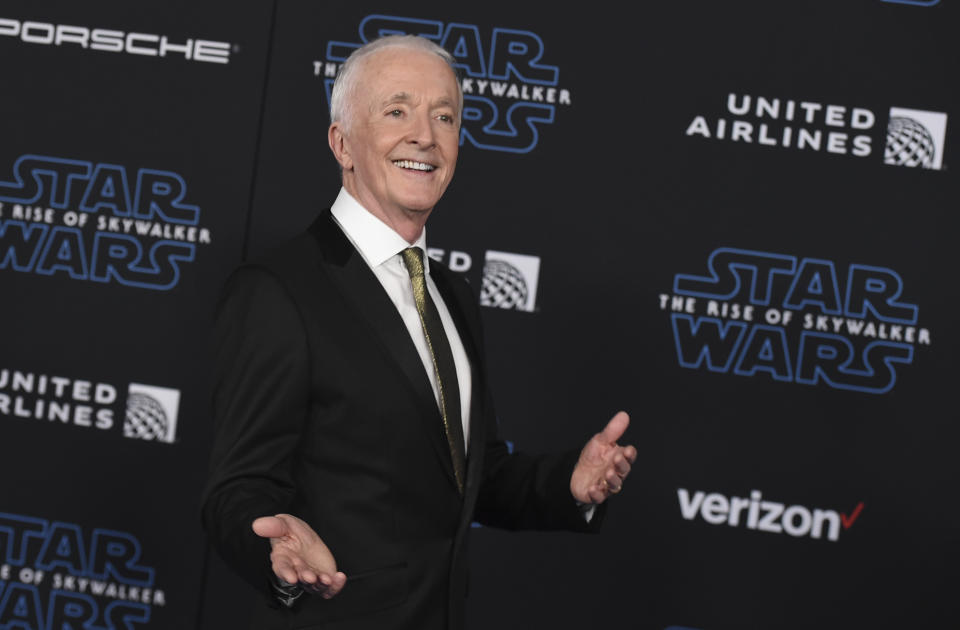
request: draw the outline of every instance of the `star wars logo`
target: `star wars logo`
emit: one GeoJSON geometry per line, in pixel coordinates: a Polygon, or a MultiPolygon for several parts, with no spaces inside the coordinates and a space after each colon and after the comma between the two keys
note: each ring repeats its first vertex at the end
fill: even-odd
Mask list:
{"type": "Polygon", "coordinates": [[[328,104],[336,71],[353,50],[379,37],[392,34],[414,34],[435,41],[449,51],[457,61],[457,66],[465,75],[461,80],[464,96],[464,108],[460,144],[469,143],[479,149],[527,154],[537,146],[541,127],[554,123],[557,106],[571,106],[571,91],[560,87],[558,66],[544,63],[545,45],[540,36],[532,31],[495,27],[486,38],[478,25],[384,15],[368,15],[359,24],[360,43],[330,41],[327,45],[326,59],[313,61],[314,76],[324,77],[328,104]]]}
{"type": "Polygon", "coordinates": [[[194,261],[198,244],[210,244],[211,232],[199,225],[200,207],[185,202],[188,184],[180,174],[170,171],[145,168],[130,171],[125,166],[30,154],[24,154],[13,163],[13,181],[0,181],[0,268],[29,273],[158,290],[169,290],[179,283],[182,264],[194,261]]]}
{"type": "Polygon", "coordinates": [[[103,630],[133,630],[149,622],[153,606],[166,606],[164,590],[155,587],[155,569],[141,564],[142,549],[139,540],[130,533],[95,527],[89,534],[78,524],[54,521],[16,514],[0,513],[0,549],[4,555],[0,568],[0,628],[56,629],[79,628],[97,628],[103,630]]]}
{"type": "Polygon", "coordinates": [[[912,364],[915,346],[931,344],[930,330],[918,326],[918,306],[902,300],[904,286],[901,276],[891,268],[851,263],[842,275],[833,261],[732,248],[717,248],[707,258],[708,275],[675,274],[672,294],[659,294],[659,309],[669,313],[679,366],[686,368],[748,376],[764,375],[778,381],[815,385],[874,394],[887,393],[897,381],[897,365],[912,364]]]}

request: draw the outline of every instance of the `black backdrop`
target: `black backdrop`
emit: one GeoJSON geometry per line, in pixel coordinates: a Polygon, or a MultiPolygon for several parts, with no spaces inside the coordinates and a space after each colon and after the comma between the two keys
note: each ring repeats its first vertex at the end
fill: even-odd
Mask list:
{"type": "Polygon", "coordinates": [[[428,226],[431,253],[466,274],[482,303],[502,433],[519,448],[541,452],[581,443],[621,407],[633,415],[627,437],[641,452],[638,464],[599,537],[473,531],[470,628],[584,628],[608,621],[622,627],[720,629],[951,626],[960,516],[950,491],[958,477],[956,415],[950,403],[958,341],[948,318],[959,302],[952,274],[958,187],[949,174],[958,65],[954,1],[672,2],[639,7],[498,3],[459,7],[424,2],[405,10],[385,3],[256,2],[36,3],[7,0],[0,11],[3,134],[0,155],[0,437],[0,628],[241,628],[252,598],[205,545],[197,511],[211,434],[206,363],[213,302],[227,271],[297,232],[337,195],[338,173],[326,147],[328,74],[351,48],[382,32],[417,32],[441,41],[463,62],[467,102],[458,174],[428,226]]]}

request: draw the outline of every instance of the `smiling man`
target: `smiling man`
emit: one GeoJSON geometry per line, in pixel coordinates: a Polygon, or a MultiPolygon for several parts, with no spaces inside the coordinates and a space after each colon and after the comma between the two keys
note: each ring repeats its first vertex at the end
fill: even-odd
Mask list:
{"type": "Polygon", "coordinates": [[[251,628],[301,628],[451,630],[462,628],[466,585],[466,544],[472,520],[509,529],[597,530],[608,495],[619,493],[637,450],[617,444],[629,421],[621,411],[579,451],[537,457],[509,452],[498,436],[488,388],[476,300],[463,280],[426,256],[426,222],[453,177],[457,159],[463,99],[451,55],[425,38],[389,35],[353,52],[336,79],[332,96],[329,146],[342,169],[343,186],[331,209],[320,214],[309,230],[263,260],[242,266],[229,279],[218,307],[214,404],[216,433],[203,509],[204,527],[225,561],[266,596],[267,606],[256,607],[251,628]]]}

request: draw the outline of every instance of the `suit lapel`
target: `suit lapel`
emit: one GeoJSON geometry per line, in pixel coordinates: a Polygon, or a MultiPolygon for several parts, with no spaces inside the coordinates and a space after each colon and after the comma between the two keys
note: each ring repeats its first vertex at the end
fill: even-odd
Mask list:
{"type": "Polygon", "coordinates": [[[356,320],[367,325],[372,335],[379,341],[384,353],[401,374],[401,378],[415,399],[421,426],[424,430],[452,484],[457,487],[448,445],[442,430],[442,420],[433,391],[419,355],[406,327],[395,306],[370,268],[346,237],[327,210],[318,217],[309,230],[321,245],[323,271],[356,312],[356,320]]]}

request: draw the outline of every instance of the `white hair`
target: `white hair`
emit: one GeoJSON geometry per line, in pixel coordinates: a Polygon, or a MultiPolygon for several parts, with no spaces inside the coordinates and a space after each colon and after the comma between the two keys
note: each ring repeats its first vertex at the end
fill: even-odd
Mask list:
{"type": "Polygon", "coordinates": [[[359,68],[363,65],[362,61],[375,53],[390,48],[397,48],[422,51],[435,54],[445,61],[453,72],[458,94],[458,118],[462,117],[463,103],[463,94],[457,71],[455,58],[446,50],[430,40],[414,35],[388,35],[369,42],[351,53],[338,72],[331,92],[330,113],[331,123],[342,122],[347,129],[350,125],[350,110],[358,88],[361,75],[359,68]]]}

